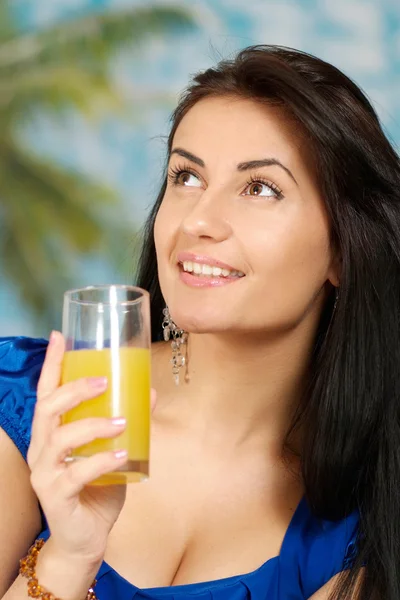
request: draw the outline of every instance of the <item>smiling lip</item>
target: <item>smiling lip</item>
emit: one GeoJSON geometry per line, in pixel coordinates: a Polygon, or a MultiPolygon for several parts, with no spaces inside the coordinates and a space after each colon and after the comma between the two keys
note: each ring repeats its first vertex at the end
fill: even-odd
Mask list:
{"type": "Polygon", "coordinates": [[[182,282],[191,287],[199,288],[212,287],[221,287],[243,279],[239,277],[213,277],[209,276],[205,277],[200,277],[184,271],[180,270],[179,276],[182,282]]]}
{"type": "Polygon", "coordinates": [[[198,276],[184,270],[183,265],[184,262],[190,262],[219,268],[234,272],[238,272],[238,270],[228,264],[204,255],[199,255],[187,252],[180,252],[177,257],[180,270],[179,274],[181,281],[190,287],[200,288],[221,287],[228,285],[236,281],[240,281],[243,277],[234,276],[230,275],[226,276],[198,276]]]}
{"type": "Polygon", "coordinates": [[[177,257],[178,262],[181,264],[184,262],[194,262],[200,264],[204,264],[209,265],[213,267],[219,267],[223,269],[226,269],[230,271],[240,271],[238,269],[211,257],[203,255],[199,255],[187,252],[180,252],[177,257]]]}

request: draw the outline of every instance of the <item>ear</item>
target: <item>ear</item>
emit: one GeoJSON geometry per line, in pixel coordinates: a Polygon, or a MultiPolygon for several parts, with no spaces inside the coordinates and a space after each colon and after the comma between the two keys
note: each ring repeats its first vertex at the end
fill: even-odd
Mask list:
{"type": "Polygon", "coordinates": [[[340,286],[340,282],[342,273],[342,258],[339,252],[335,252],[332,258],[327,277],[328,281],[336,288],[340,286]]]}

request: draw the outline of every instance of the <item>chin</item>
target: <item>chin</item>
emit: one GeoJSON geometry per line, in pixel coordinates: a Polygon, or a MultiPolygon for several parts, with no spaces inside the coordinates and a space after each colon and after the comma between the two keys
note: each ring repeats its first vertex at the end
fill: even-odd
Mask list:
{"type": "Polygon", "coordinates": [[[221,312],[217,312],[198,309],[198,311],[194,310],[192,306],[190,310],[186,309],[188,308],[169,306],[171,317],[178,327],[190,333],[217,333],[225,331],[229,328],[226,318],[226,315],[222,316],[221,312]]]}

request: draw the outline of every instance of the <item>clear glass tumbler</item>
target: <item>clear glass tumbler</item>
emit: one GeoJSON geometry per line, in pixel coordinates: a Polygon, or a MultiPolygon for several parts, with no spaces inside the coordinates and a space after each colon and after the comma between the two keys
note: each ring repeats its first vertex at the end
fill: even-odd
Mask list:
{"type": "Polygon", "coordinates": [[[128,453],[128,462],[116,471],[97,479],[93,484],[106,485],[141,481],[148,478],[149,470],[150,422],[150,304],[148,292],[137,287],[118,285],[103,285],[68,291],[64,294],[63,324],[62,328],[66,343],[66,352],[64,356],[62,374],[62,384],[84,377],[107,376],[108,386],[106,392],[73,408],[63,416],[62,422],[66,423],[89,417],[125,417],[127,421],[126,430],[114,439],[97,439],[73,451],[70,460],[82,460],[98,452],[125,449],[128,453]]]}

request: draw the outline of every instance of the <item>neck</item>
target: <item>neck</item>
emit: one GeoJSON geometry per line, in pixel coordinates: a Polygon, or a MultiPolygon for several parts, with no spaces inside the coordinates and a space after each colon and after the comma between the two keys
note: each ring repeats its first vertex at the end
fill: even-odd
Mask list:
{"type": "Polygon", "coordinates": [[[316,319],[312,324],[306,319],[295,328],[273,337],[257,338],[253,335],[190,334],[188,345],[188,370],[189,382],[185,381],[185,367],[181,368],[180,385],[176,389],[172,381],[168,396],[173,398],[172,404],[177,406],[179,413],[186,423],[198,431],[218,431],[218,435],[229,436],[238,444],[244,440],[262,438],[264,445],[266,435],[276,447],[281,447],[303,389],[316,332],[316,319]]]}

